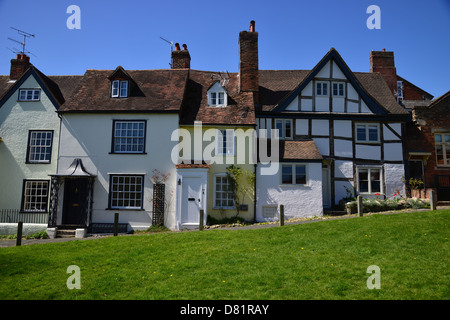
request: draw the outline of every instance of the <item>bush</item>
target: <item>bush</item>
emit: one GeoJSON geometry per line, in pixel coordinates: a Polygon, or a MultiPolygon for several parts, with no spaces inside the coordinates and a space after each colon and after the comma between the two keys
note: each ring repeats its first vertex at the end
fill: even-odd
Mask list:
{"type": "MultiPolygon", "coordinates": [[[[410,199],[399,199],[393,200],[385,199],[387,200],[377,199],[363,199],[363,212],[375,212],[396,210],[409,209],[417,209],[430,208],[429,202],[422,199],[412,198],[410,199]]],[[[345,204],[345,208],[351,213],[357,212],[357,201],[350,201],[345,204]]]]}

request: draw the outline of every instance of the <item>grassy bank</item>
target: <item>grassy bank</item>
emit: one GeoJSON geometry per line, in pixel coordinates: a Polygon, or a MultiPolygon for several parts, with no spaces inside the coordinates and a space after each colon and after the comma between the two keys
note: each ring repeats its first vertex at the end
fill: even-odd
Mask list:
{"type": "Polygon", "coordinates": [[[208,230],[201,232],[173,232],[145,235],[134,235],[6,248],[0,248],[0,299],[260,299],[450,299],[449,242],[450,234],[450,210],[375,215],[348,219],[324,221],[312,223],[252,230],[208,230]],[[381,273],[381,289],[368,290],[367,285],[367,267],[377,264],[381,273]],[[68,290],[66,283],[69,276],[66,269],[71,265],[79,266],[81,273],[81,289],[68,290]]]}

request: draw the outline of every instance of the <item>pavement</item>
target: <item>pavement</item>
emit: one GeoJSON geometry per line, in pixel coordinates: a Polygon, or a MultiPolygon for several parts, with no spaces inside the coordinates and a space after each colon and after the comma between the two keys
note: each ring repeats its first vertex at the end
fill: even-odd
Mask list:
{"type": "MultiPolygon", "coordinates": [[[[78,241],[93,240],[113,236],[113,234],[88,234],[87,237],[81,238],[65,238],[43,239],[22,239],[21,245],[45,244],[48,243],[57,243],[71,241],[78,241]]],[[[277,222],[261,223],[257,223],[249,225],[235,225],[223,227],[215,226],[205,226],[204,231],[216,229],[225,230],[237,230],[260,229],[280,226],[278,220],[277,222]]],[[[293,219],[285,221],[285,226],[290,225],[309,223],[321,221],[331,220],[346,219],[358,217],[357,213],[352,215],[328,216],[305,219],[293,219]]],[[[429,211],[429,209],[409,209],[405,210],[368,213],[365,213],[364,216],[378,214],[392,214],[408,212],[429,211]]],[[[16,246],[16,239],[0,239],[0,247],[11,247],[16,246]]],[[[437,210],[450,209],[450,206],[437,206],[437,210]]],[[[129,235],[130,236],[134,236],[131,234],[119,234],[119,236],[129,235]]],[[[197,229],[195,230],[188,230],[191,231],[198,231],[197,229]]],[[[178,232],[186,232],[184,231],[175,231],[178,232]]]]}

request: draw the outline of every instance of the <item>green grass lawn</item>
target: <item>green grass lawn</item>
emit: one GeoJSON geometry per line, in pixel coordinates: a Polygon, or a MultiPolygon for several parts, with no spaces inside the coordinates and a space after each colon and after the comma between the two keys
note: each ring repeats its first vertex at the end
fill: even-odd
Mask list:
{"type": "Polygon", "coordinates": [[[449,268],[450,248],[450,210],[385,215],[379,214],[361,217],[251,230],[207,230],[200,232],[170,232],[146,235],[134,235],[6,248],[0,248],[0,299],[198,299],[250,299],[254,300],[305,299],[450,299],[450,272],[449,268]],[[66,283],[68,276],[67,267],[75,264],[81,269],[81,289],[68,290],[66,283]],[[381,274],[381,289],[368,290],[367,285],[367,267],[377,264],[381,274]]]}

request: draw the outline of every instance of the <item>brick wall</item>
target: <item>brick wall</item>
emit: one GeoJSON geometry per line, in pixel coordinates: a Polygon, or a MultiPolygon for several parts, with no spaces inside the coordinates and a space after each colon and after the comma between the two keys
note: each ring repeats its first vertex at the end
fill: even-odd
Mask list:
{"type": "Polygon", "coordinates": [[[419,123],[418,129],[420,130],[421,134],[420,138],[424,144],[428,145],[427,151],[431,152],[431,155],[424,165],[424,183],[427,188],[436,188],[436,175],[450,175],[450,167],[438,166],[437,162],[435,140],[435,134],[438,132],[445,132],[450,133],[450,92],[442,99],[438,99],[428,107],[413,107],[413,120],[419,123]]]}
{"type": "Polygon", "coordinates": [[[252,20],[249,32],[243,31],[239,33],[239,88],[241,92],[254,92],[258,91],[259,87],[259,77],[258,54],[258,34],[255,30],[255,24],[252,20]]]}

